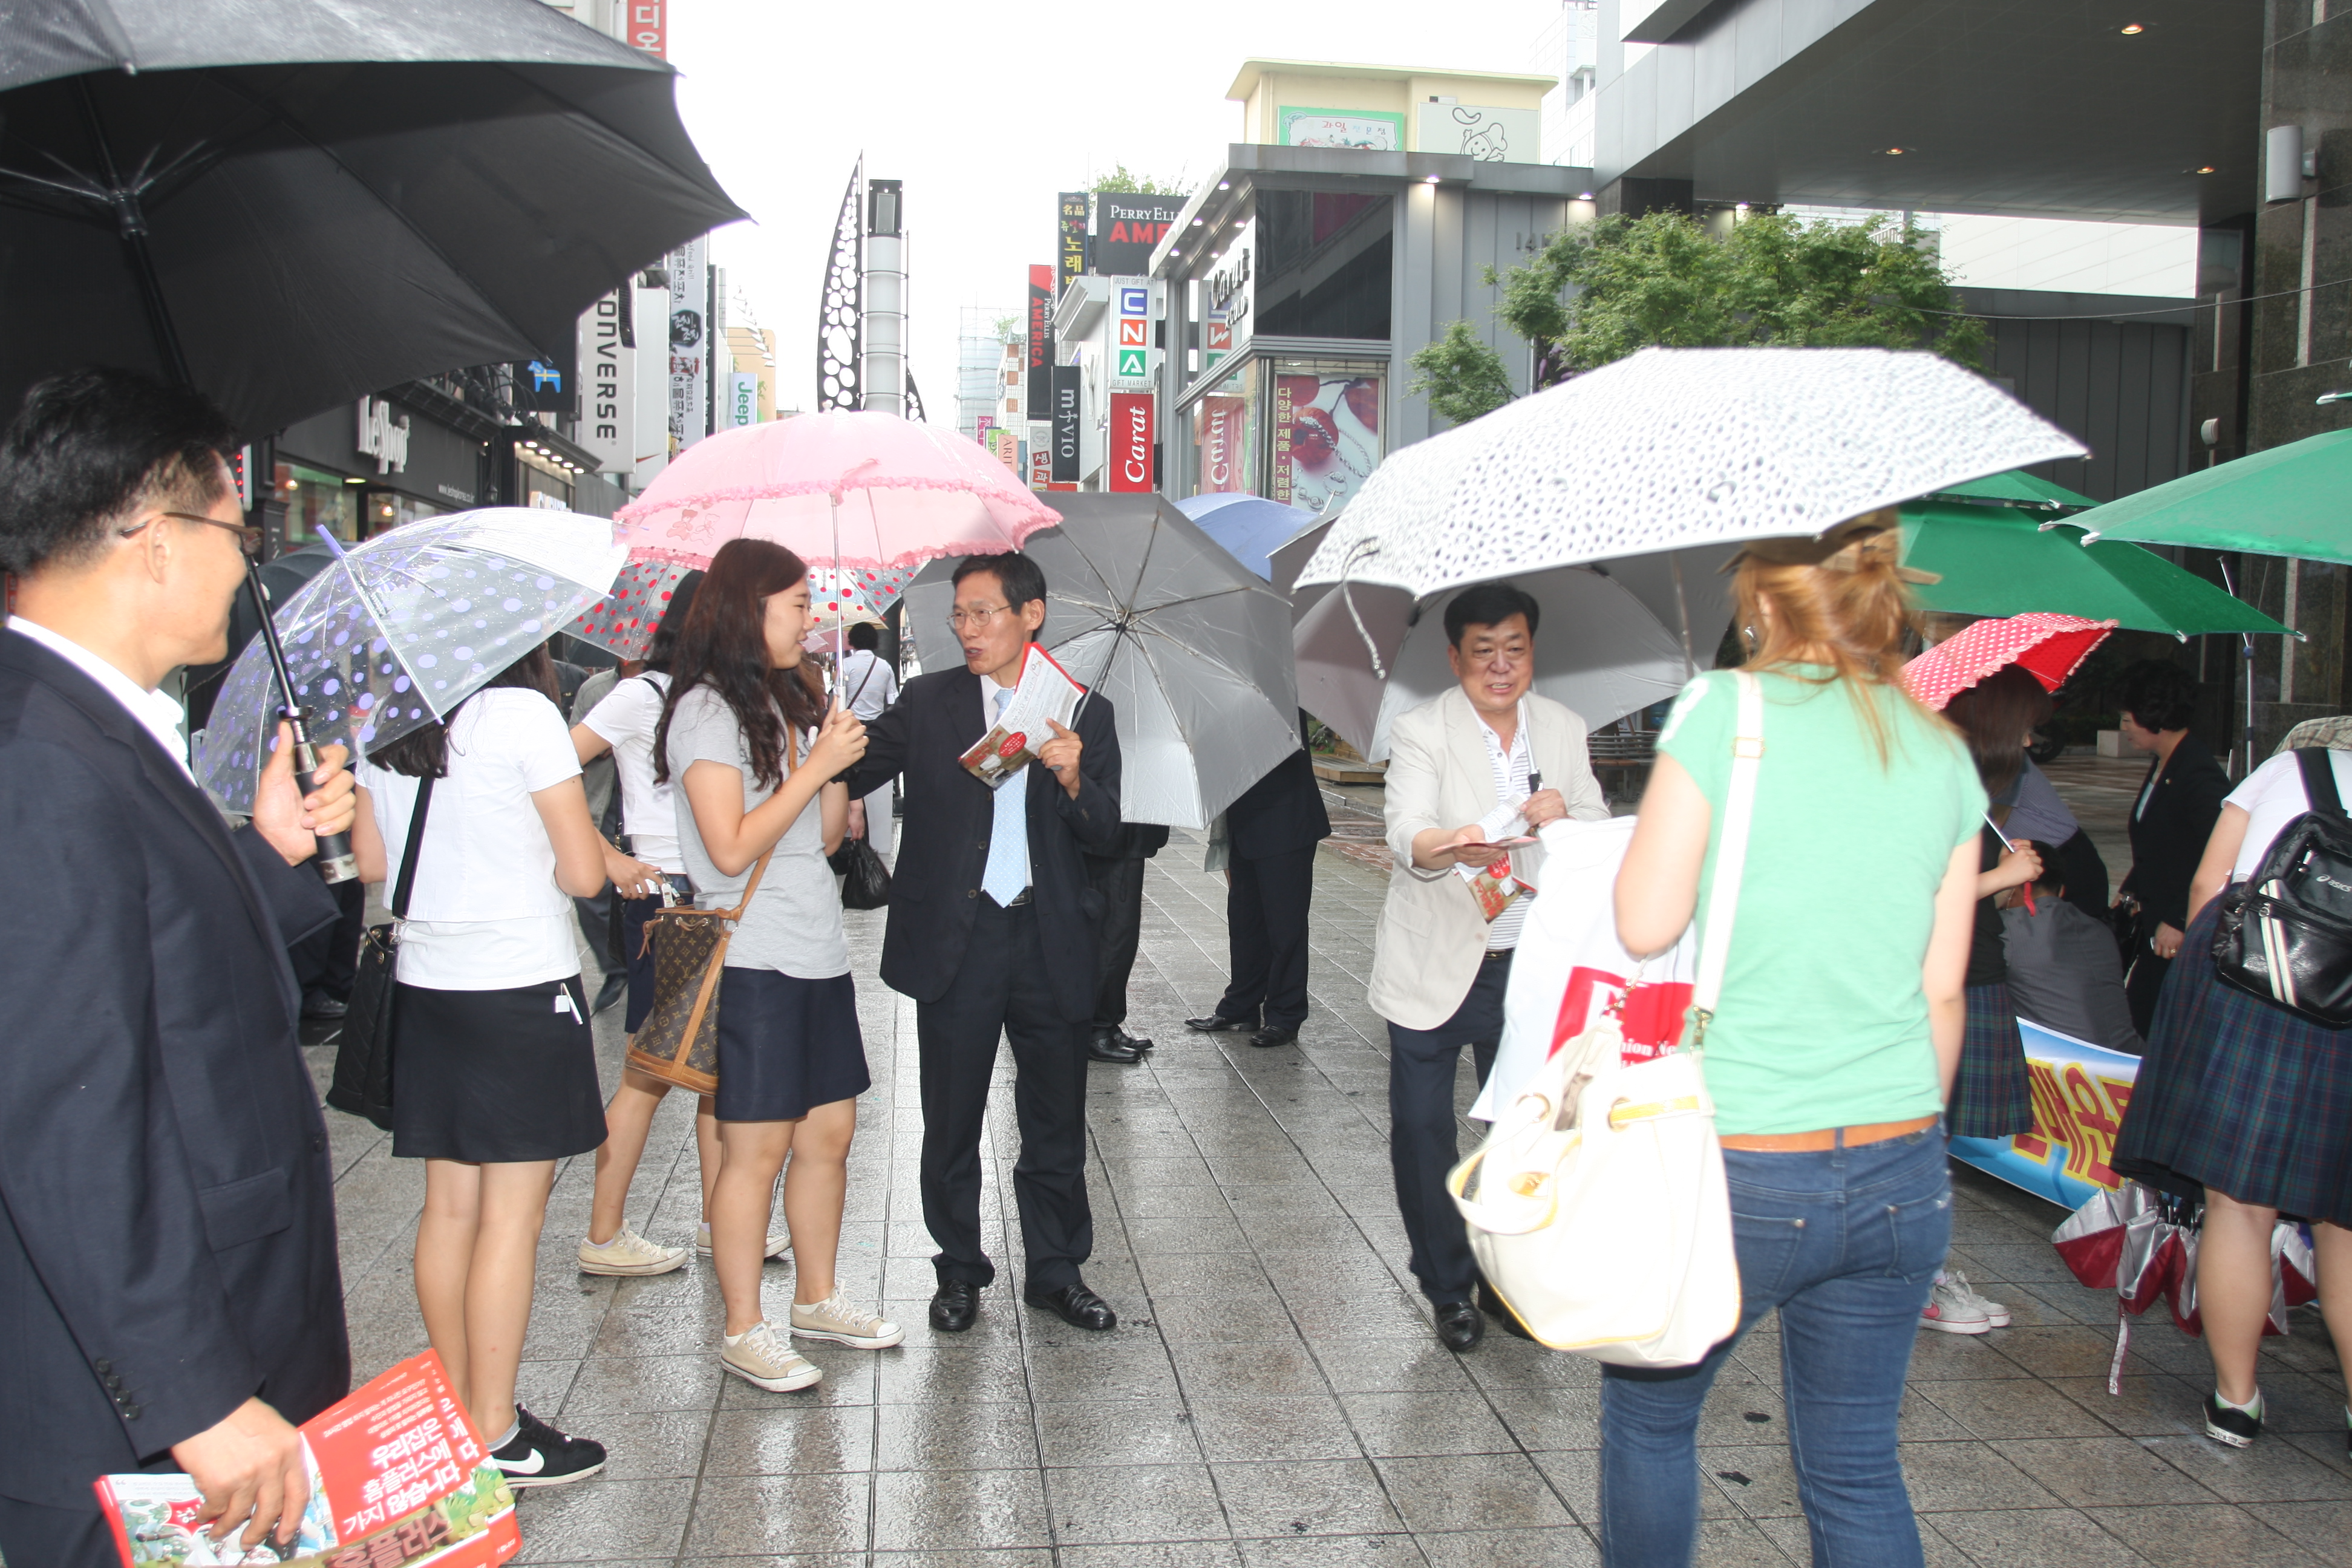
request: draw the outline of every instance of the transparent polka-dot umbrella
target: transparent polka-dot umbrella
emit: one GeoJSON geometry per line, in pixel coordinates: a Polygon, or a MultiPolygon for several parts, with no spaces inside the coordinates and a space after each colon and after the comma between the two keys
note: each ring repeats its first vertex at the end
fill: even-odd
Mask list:
{"type": "MultiPolygon", "coordinates": [[[[625,556],[606,520],[540,510],[492,509],[413,522],[352,547],[274,612],[298,705],[309,710],[313,741],[346,744],[357,757],[447,715],[458,702],[605,596],[625,556]]],[[[232,810],[249,810],[260,762],[275,744],[276,721],[284,705],[260,637],[244,649],[222,688],[204,737],[199,774],[205,787],[232,810]]]]}

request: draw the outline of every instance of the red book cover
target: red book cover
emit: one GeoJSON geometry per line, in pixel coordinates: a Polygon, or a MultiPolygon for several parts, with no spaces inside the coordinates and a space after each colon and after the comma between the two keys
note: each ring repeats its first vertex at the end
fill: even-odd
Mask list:
{"type": "Polygon", "coordinates": [[[511,1493],[447,1382],[438,1356],[429,1351],[398,1364],[301,1426],[312,1492],[295,1543],[284,1549],[268,1541],[247,1553],[236,1545],[238,1532],[215,1544],[195,1529],[203,1500],[190,1476],[138,1474],[101,1477],[94,1485],[127,1568],[161,1564],[209,1568],[218,1564],[297,1564],[310,1568],[496,1568],[520,1548],[511,1493]]]}

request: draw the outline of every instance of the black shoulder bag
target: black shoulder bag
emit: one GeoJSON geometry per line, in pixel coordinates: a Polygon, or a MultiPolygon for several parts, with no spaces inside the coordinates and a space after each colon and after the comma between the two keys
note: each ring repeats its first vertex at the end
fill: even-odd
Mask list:
{"type": "Polygon", "coordinates": [[[2251,878],[2223,891],[2211,951],[2219,979],[2315,1023],[2334,1028],[2352,1025],[2352,826],[2336,789],[2326,748],[2296,749],[2308,809],[2284,827],[2251,878]]]}
{"type": "Polygon", "coordinates": [[[331,1082],[324,1099],[329,1106],[363,1118],[383,1131],[391,1129],[393,1095],[393,1038],[399,924],[406,916],[435,780],[427,775],[420,783],[391,904],[394,921],[369,927],[362,940],[349,1006],[342,1027],[331,1082]]]}

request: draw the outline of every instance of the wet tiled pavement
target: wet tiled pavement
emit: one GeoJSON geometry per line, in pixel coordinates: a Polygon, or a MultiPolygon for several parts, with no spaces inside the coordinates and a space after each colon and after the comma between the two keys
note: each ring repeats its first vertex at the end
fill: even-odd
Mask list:
{"type": "MultiPolygon", "coordinates": [[[[907,1345],[883,1353],[814,1348],[826,1380],[813,1391],[775,1395],[719,1374],[719,1300],[708,1263],[650,1280],[585,1279],[571,1265],[591,1193],[589,1158],[561,1169],[545,1240],[521,1396],[538,1413],[612,1449],[604,1476],[522,1500],[523,1563],[1125,1566],[1591,1563],[1598,1368],[1497,1334],[1462,1357],[1437,1347],[1407,1274],[1385,1156],[1385,1032],[1363,999],[1381,876],[1340,854],[1318,856],[1312,1016],[1297,1046],[1259,1052],[1240,1037],[1188,1037],[1179,1020],[1211,1006],[1225,980],[1222,887],[1181,833],[1152,865],[1130,1027],[1160,1042],[1146,1067],[1096,1069],[1090,1083],[1096,1250],[1087,1277],[1122,1313],[1115,1333],[1088,1336],[1018,1303],[1009,1059],[1000,1069],[990,1123],[987,1240],[1004,1272],[971,1333],[937,1336],[923,1321],[932,1278],[914,1176],[919,1137],[912,1006],[873,979],[883,916],[848,916],[874,1087],[862,1102],[842,1261],[843,1283],[908,1326],[907,1345]]],[[[2119,1399],[2105,1390],[2114,1340],[2112,1299],[2074,1285],[2045,1242],[2057,1211],[1960,1169],[1957,1265],[2016,1314],[2016,1326],[1984,1338],[1922,1335],[1904,1417],[1905,1462],[1931,1564],[2166,1564],[2352,1563],[2352,1489],[2334,1360],[2315,1311],[2269,1347],[2263,1379],[2274,1436],[2239,1454],[2200,1436],[2203,1349],[2159,1321],[2136,1332],[2119,1399]]],[[[1805,1563],[1809,1549],[1784,1449],[1775,1336],[1747,1341],[1719,1383],[1702,1436],[1706,1563],[1805,1563]]],[[[425,1344],[406,1269],[422,1177],[368,1127],[331,1112],[355,1369],[364,1377],[425,1344]]],[[[657,1121],[629,1219],[656,1240],[684,1242],[698,1220],[689,1102],[676,1095],[657,1121]]],[[[771,1314],[782,1317],[792,1288],[789,1259],[769,1268],[771,1314]]],[[[616,1013],[597,1021],[608,1081],[620,1054],[616,1013]]]]}

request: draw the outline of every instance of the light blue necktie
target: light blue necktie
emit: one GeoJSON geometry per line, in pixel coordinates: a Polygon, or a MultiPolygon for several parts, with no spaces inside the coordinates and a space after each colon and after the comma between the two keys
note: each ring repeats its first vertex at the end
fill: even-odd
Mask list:
{"type": "MultiPolygon", "coordinates": [[[[982,889],[1001,906],[1008,906],[1031,884],[1025,813],[1027,766],[994,789],[992,829],[982,889]]],[[[993,694],[1000,719],[1016,691],[1005,687],[993,694]]]]}

